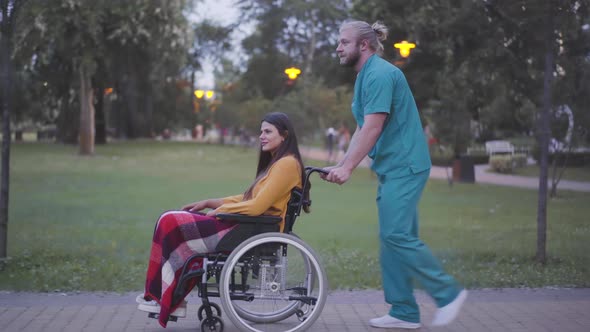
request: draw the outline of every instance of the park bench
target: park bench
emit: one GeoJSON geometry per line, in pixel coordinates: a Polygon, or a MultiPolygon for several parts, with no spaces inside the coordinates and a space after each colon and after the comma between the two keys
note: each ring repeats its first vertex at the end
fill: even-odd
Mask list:
{"type": "Polygon", "coordinates": [[[491,155],[496,154],[511,154],[513,155],[515,151],[515,147],[510,142],[501,140],[497,140],[493,141],[487,141],[485,144],[486,149],[486,153],[491,156],[491,155]]]}

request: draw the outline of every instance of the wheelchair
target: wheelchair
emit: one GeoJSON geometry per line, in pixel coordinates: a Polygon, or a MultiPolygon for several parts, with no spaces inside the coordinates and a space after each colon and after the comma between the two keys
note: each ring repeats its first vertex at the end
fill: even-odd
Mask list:
{"type": "MultiPolygon", "coordinates": [[[[223,312],[240,331],[301,331],[310,327],[320,315],[326,301],[328,288],[326,274],[315,251],[291,231],[304,203],[309,205],[311,201],[304,201],[304,193],[309,183],[310,175],[315,172],[326,173],[322,168],[306,167],[302,187],[293,189],[287,207],[283,232],[280,232],[279,224],[282,218],[277,216],[247,216],[235,214],[217,214],[220,219],[233,221],[238,224],[219,241],[214,253],[193,255],[185,261],[179,281],[174,292],[174,298],[181,298],[191,288],[197,285],[198,295],[203,301],[197,312],[202,331],[223,331],[222,311],[219,305],[210,301],[209,297],[219,297],[223,312]],[[194,269],[195,259],[202,259],[202,268],[194,269]]],[[[153,318],[157,318],[157,314],[149,314],[153,318]]],[[[171,316],[173,322],[177,318],[171,316]]]]}

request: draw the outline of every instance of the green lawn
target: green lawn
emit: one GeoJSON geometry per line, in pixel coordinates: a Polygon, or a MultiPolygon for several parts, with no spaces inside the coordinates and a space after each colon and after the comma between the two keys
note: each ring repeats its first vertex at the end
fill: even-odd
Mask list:
{"type": "MultiPolygon", "coordinates": [[[[590,167],[569,167],[565,169],[562,178],[563,180],[580,181],[586,181],[590,182],[590,167]]],[[[539,177],[540,171],[539,167],[535,165],[532,165],[521,168],[516,168],[512,171],[514,175],[520,175],[524,176],[539,177]]],[[[549,171],[549,180],[550,182],[553,175],[553,170],[550,166],[549,171]]],[[[561,168],[558,168],[557,173],[561,172],[561,168]]]]}
{"type": "MultiPolygon", "coordinates": [[[[241,193],[253,180],[256,157],[254,150],[187,143],[145,141],[98,146],[94,157],[78,157],[76,147],[34,143],[14,144],[12,148],[8,264],[0,274],[0,289],[45,291],[94,290],[128,291],[142,289],[153,227],[160,213],[198,199],[241,193]]],[[[590,214],[590,194],[562,191],[557,199],[551,200],[548,209],[548,246],[549,264],[542,266],[533,263],[536,245],[536,191],[487,185],[456,184],[451,188],[443,181],[431,180],[427,186],[421,205],[421,236],[441,260],[448,271],[467,287],[485,287],[590,286],[590,226],[587,221],[590,214]]],[[[367,169],[358,169],[347,185],[339,186],[314,179],[312,191],[313,213],[299,217],[294,231],[319,252],[327,269],[331,288],[380,288],[375,198],[376,182],[367,169]]]]}

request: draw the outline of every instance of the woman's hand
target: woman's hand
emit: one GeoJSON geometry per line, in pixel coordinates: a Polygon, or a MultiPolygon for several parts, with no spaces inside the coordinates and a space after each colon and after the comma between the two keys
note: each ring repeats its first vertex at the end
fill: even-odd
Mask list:
{"type": "Polygon", "coordinates": [[[182,210],[190,212],[197,212],[209,207],[208,204],[208,200],[202,200],[204,201],[200,201],[188,204],[182,207],[182,210]]]}
{"type": "Polygon", "coordinates": [[[213,209],[209,211],[205,214],[210,217],[215,217],[217,214],[217,210],[215,209],[213,209]]]}

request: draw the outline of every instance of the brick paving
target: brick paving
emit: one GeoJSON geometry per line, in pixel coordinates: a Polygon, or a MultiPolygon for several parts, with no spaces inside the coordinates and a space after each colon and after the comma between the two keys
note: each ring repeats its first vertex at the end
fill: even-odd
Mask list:
{"type": "MultiPolygon", "coordinates": [[[[122,294],[106,293],[84,293],[76,294],[0,292],[0,330],[7,332],[34,331],[88,331],[198,331],[200,325],[196,316],[201,299],[191,294],[188,298],[188,315],[177,322],[170,322],[165,330],[160,327],[155,319],[148,318],[146,313],[136,310],[135,297],[139,292],[122,294]]],[[[472,290],[462,312],[455,322],[445,327],[436,328],[427,326],[433,316],[435,305],[423,291],[416,292],[424,327],[415,331],[510,331],[519,332],[532,331],[590,331],[590,289],[560,289],[544,288],[540,289],[490,289],[472,290]]],[[[335,291],[330,294],[321,316],[308,331],[399,331],[395,329],[375,329],[368,325],[368,319],[385,314],[388,309],[380,290],[356,290],[352,291],[335,291]]],[[[224,317],[225,331],[230,332],[238,331],[228,319],[224,317]]]]}

